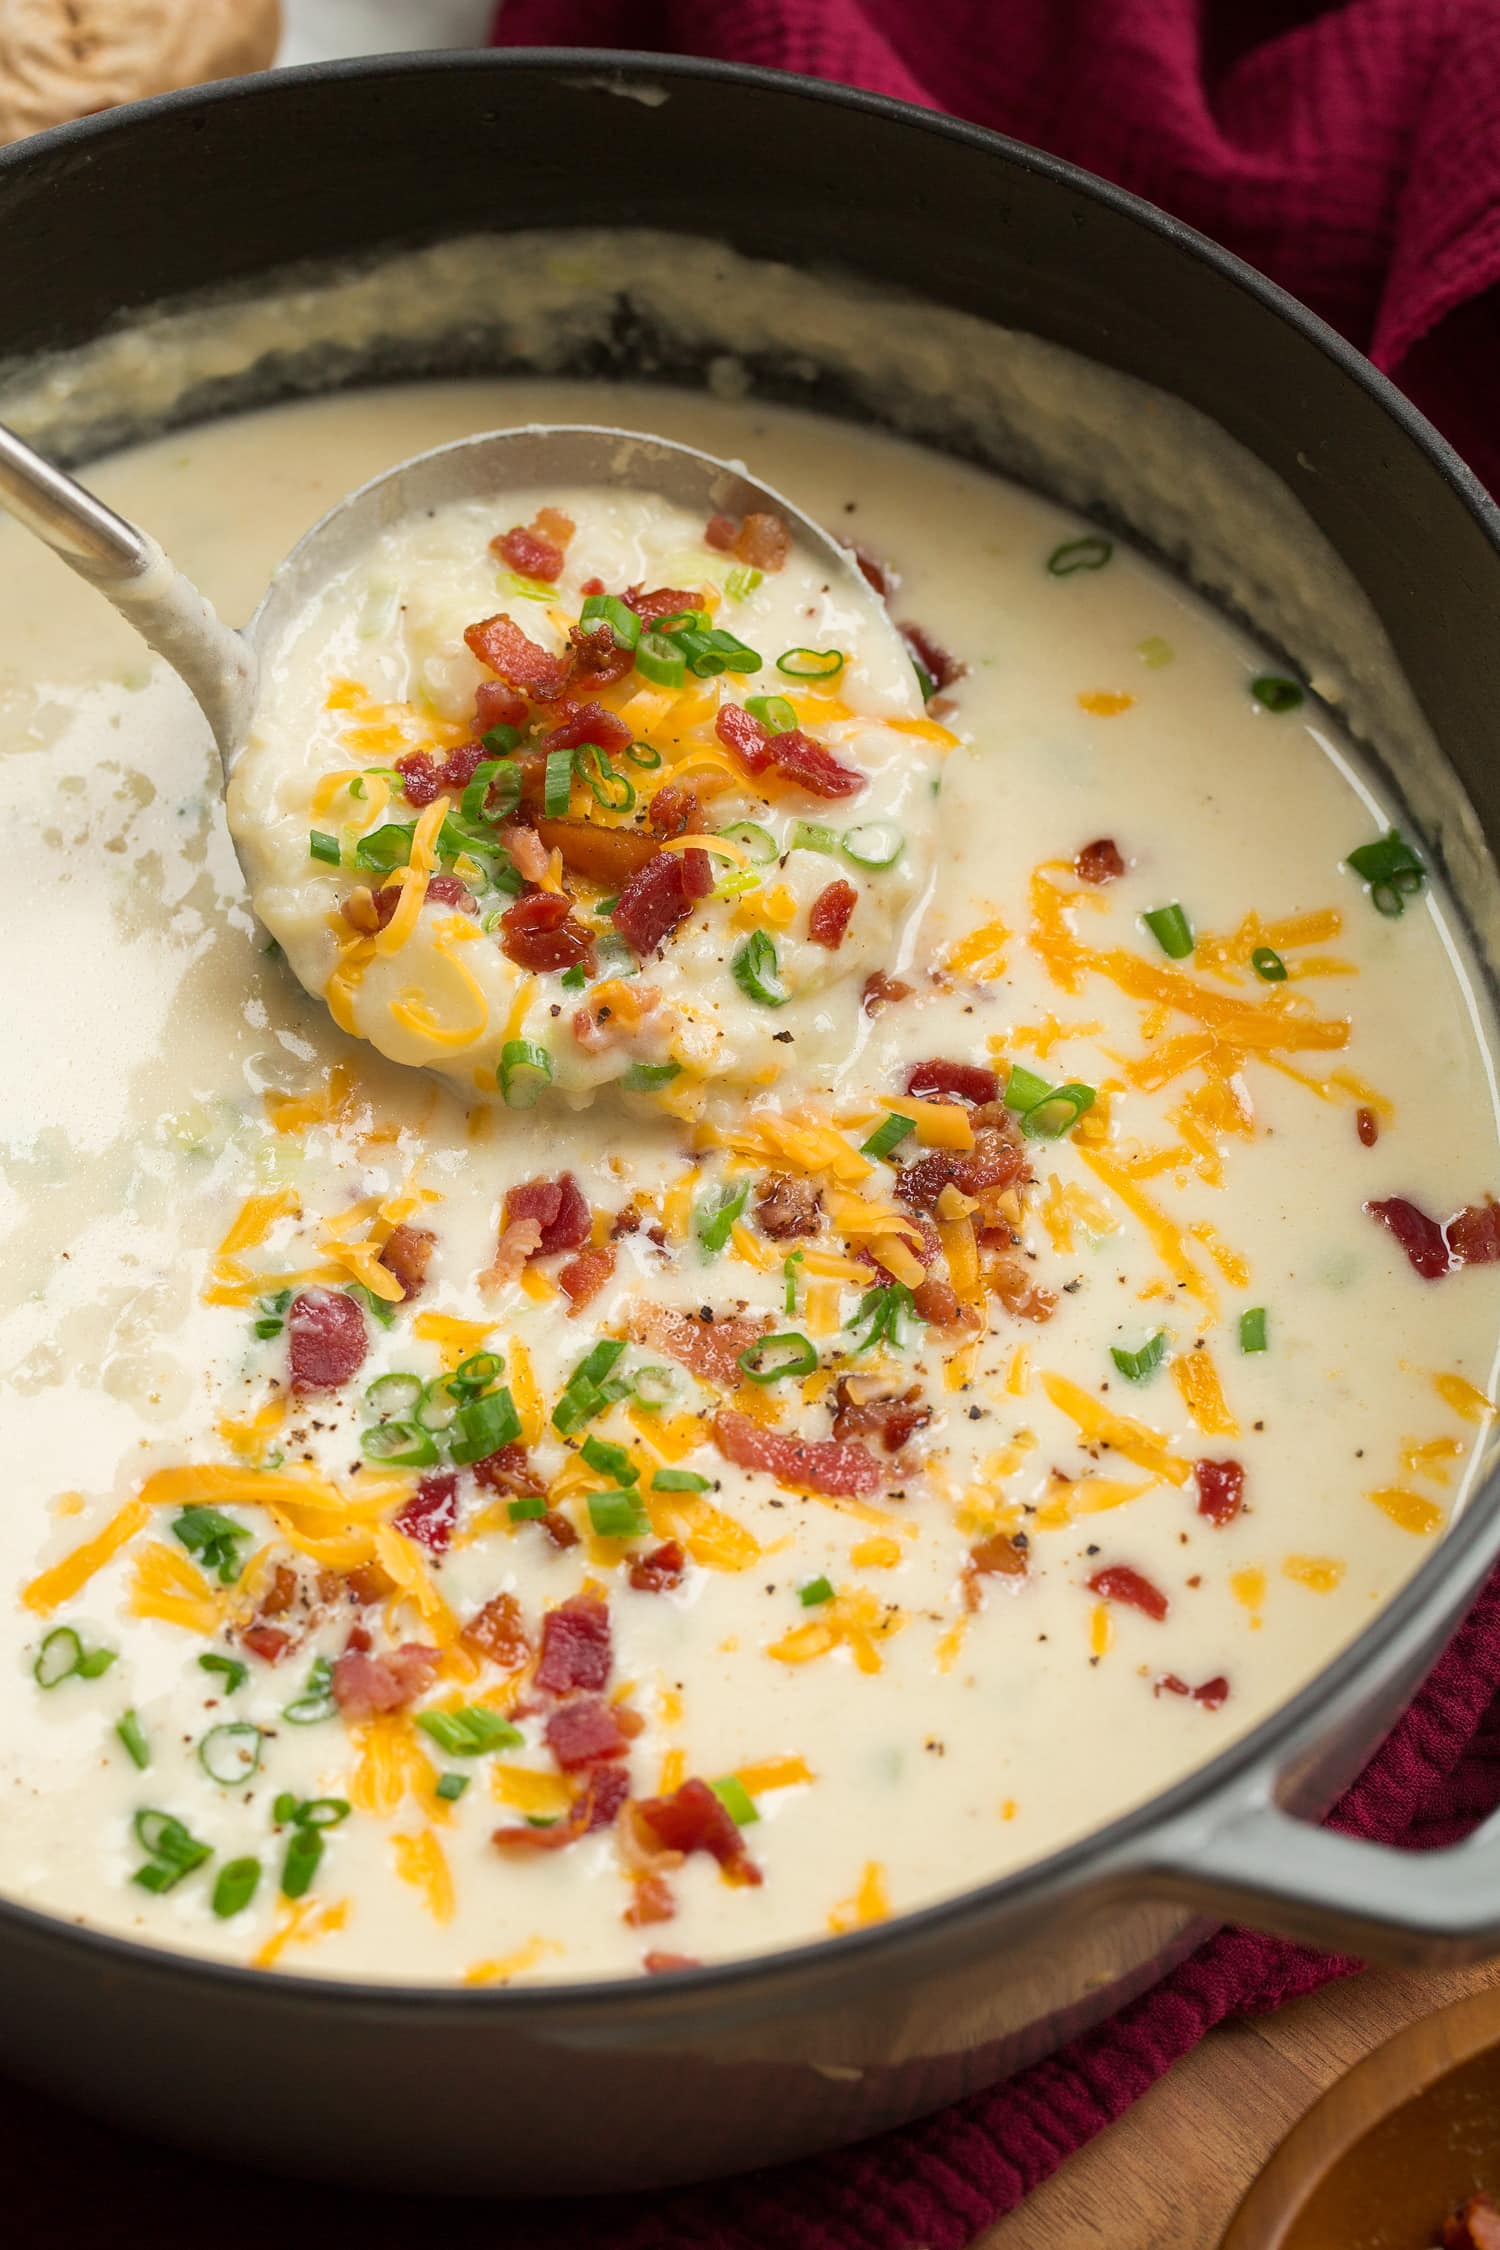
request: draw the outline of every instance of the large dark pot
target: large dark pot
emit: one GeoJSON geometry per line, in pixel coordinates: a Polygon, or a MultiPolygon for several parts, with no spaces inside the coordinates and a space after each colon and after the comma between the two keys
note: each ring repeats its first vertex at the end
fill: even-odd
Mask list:
{"type": "MultiPolygon", "coordinates": [[[[1048,339],[1173,392],[1219,424],[1289,486],[1371,602],[1451,770],[1415,761],[1367,721],[1442,848],[1482,959],[1498,896],[1486,851],[1453,786],[1454,773],[1489,834],[1500,832],[1493,712],[1500,708],[1500,514],[1434,433],[1358,355],[1277,290],[1159,213],[1034,151],[898,105],[768,74],[638,58],[533,54],[373,63],[265,78],[166,99],[39,137],[0,155],[0,353],[20,356],[84,343],[127,309],[249,279],[272,268],[470,231],[620,223],[692,230],[756,255],[838,268],[1048,339]]],[[[811,2152],[927,2111],[1018,2067],[1141,1990],[1214,1921],[1239,1914],[1310,1939],[1405,1960],[1464,1960],[1500,1943],[1500,1840],[1408,1860],[1310,1827],[1404,1706],[1500,1552],[1493,1482],[1352,1647],[1275,1717],[1164,1797],[1035,1868],[883,1927],[774,1958],[656,1981],[497,1992],[361,1988],[205,1966],[0,1905],[0,2053],[15,2070],[130,2124],[228,2154],[256,2151],[290,2167],[416,2189],[564,2191],[662,2183],[811,2152]]],[[[763,366],[765,385],[849,411],[855,401],[811,367],[763,366]]],[[[327,357],[256,378],[311,383],[377,371],[327,357]]],[[[494,350],[477,331],[442,344],[441,366],[481,365],[494,350]]],[[[250,395],[248,376],[184,401],[188,413],[250,395]]],[[[613,363],[636,366],[642,341],[621,312],[613,363]]],[[[688,381],[702,371],[654,349],[661,370],[688,381]]],[[[956,411],[947,439],[987,449],[956,411]]],[[[385,368],[417,364],[411,345],[384,355],[385,368]]]]}

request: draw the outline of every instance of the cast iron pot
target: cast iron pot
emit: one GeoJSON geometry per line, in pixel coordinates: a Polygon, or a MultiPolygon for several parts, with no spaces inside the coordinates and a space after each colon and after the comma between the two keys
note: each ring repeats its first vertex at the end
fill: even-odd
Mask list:
{"type": "MultiPolygon", "coordinates": [[[[379,2185],[447,2191],[575,2191],[663,2184],[811,2153],[911,2118],[1014,2071],[1137,1994],[1221,1919],[1241,1916],[1307,1940],[1409,1962],[1464,1961],[1500,1944],[1500,1830],[1416,1861],[1312,1827],[1402,1710],[1500,1554],[1500,1512],[1492,1479],[1406,1587],[1323,1675],[1256,1731],[1163,1797],[1039,1865],[888,1925],[766,1959],[643,1981],[500,1991],[360,1987],[210,1966],[0,1904],[0,2058],[38,2083],[130,2125],[223,2154],[379,2185]]],[[[1034,333],[1178,394],[1219,423],[1293,488],[1370,599],[1436,735],[1491,836],[1500,832],[1492,715],[1500,706],[1500,513],[1434,432],[1352,349],[1256,274],[1138,201],[1027,148],[904,106],[771,74],[650,58],[538,54],[371,61],[176,95],[45,135],[0,154],[0,354],[84,342],[122,310],[302,261],[477,230],[619,223],[694,230],[751,254],[827,264],[1034,333]]]]}

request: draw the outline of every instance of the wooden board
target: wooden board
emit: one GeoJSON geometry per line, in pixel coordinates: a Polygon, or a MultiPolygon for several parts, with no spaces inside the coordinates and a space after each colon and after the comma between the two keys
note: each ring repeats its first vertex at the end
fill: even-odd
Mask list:
{"type": "Polygon", "coordinates": [[[1500,1961],[1475,1969],[1447,1973],[1375,1971],[1331,1985],[1271,2016],[1236,2021],[1220,2027],[1114,2126],[1079,2153],[1018,2210],[979,2239],[981,2250],[1215,2250],[1241,2197],[1285,2133],[1339,2075],[1400,2028],[1463,1993],[1500,1983],[1500,1961]]]}

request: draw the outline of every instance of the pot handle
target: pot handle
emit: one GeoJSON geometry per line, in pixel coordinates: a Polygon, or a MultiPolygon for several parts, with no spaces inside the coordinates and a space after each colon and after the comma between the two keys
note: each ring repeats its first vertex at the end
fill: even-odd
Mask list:
{"type": "Polygon", "coordinates": [[[1163,1837],[1157,1866],[1167,1892],[1226,1920],[1243,1920],[1291,1938],[1399,1966],[1462,1965],[1500,1952],[1500,1810],[1460,1844],[1433,1850],[1411,1851],[1379,1845],[1297,1819],[1264,1790],[1226,1815],[1163,1837]]]}

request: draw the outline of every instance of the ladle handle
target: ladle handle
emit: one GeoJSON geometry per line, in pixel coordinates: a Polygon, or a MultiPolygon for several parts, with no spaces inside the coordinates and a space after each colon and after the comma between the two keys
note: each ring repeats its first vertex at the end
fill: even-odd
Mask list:
{"type": "Polygon", "coordinates": [[[192,582],[176,569],[154,539],[121,516],[0,423],[0,504],[109,601],[182,678],[208,718],[226,768],[245,733],[254,693],[254,661],[247,642],[223,623],[192,582]]]}

